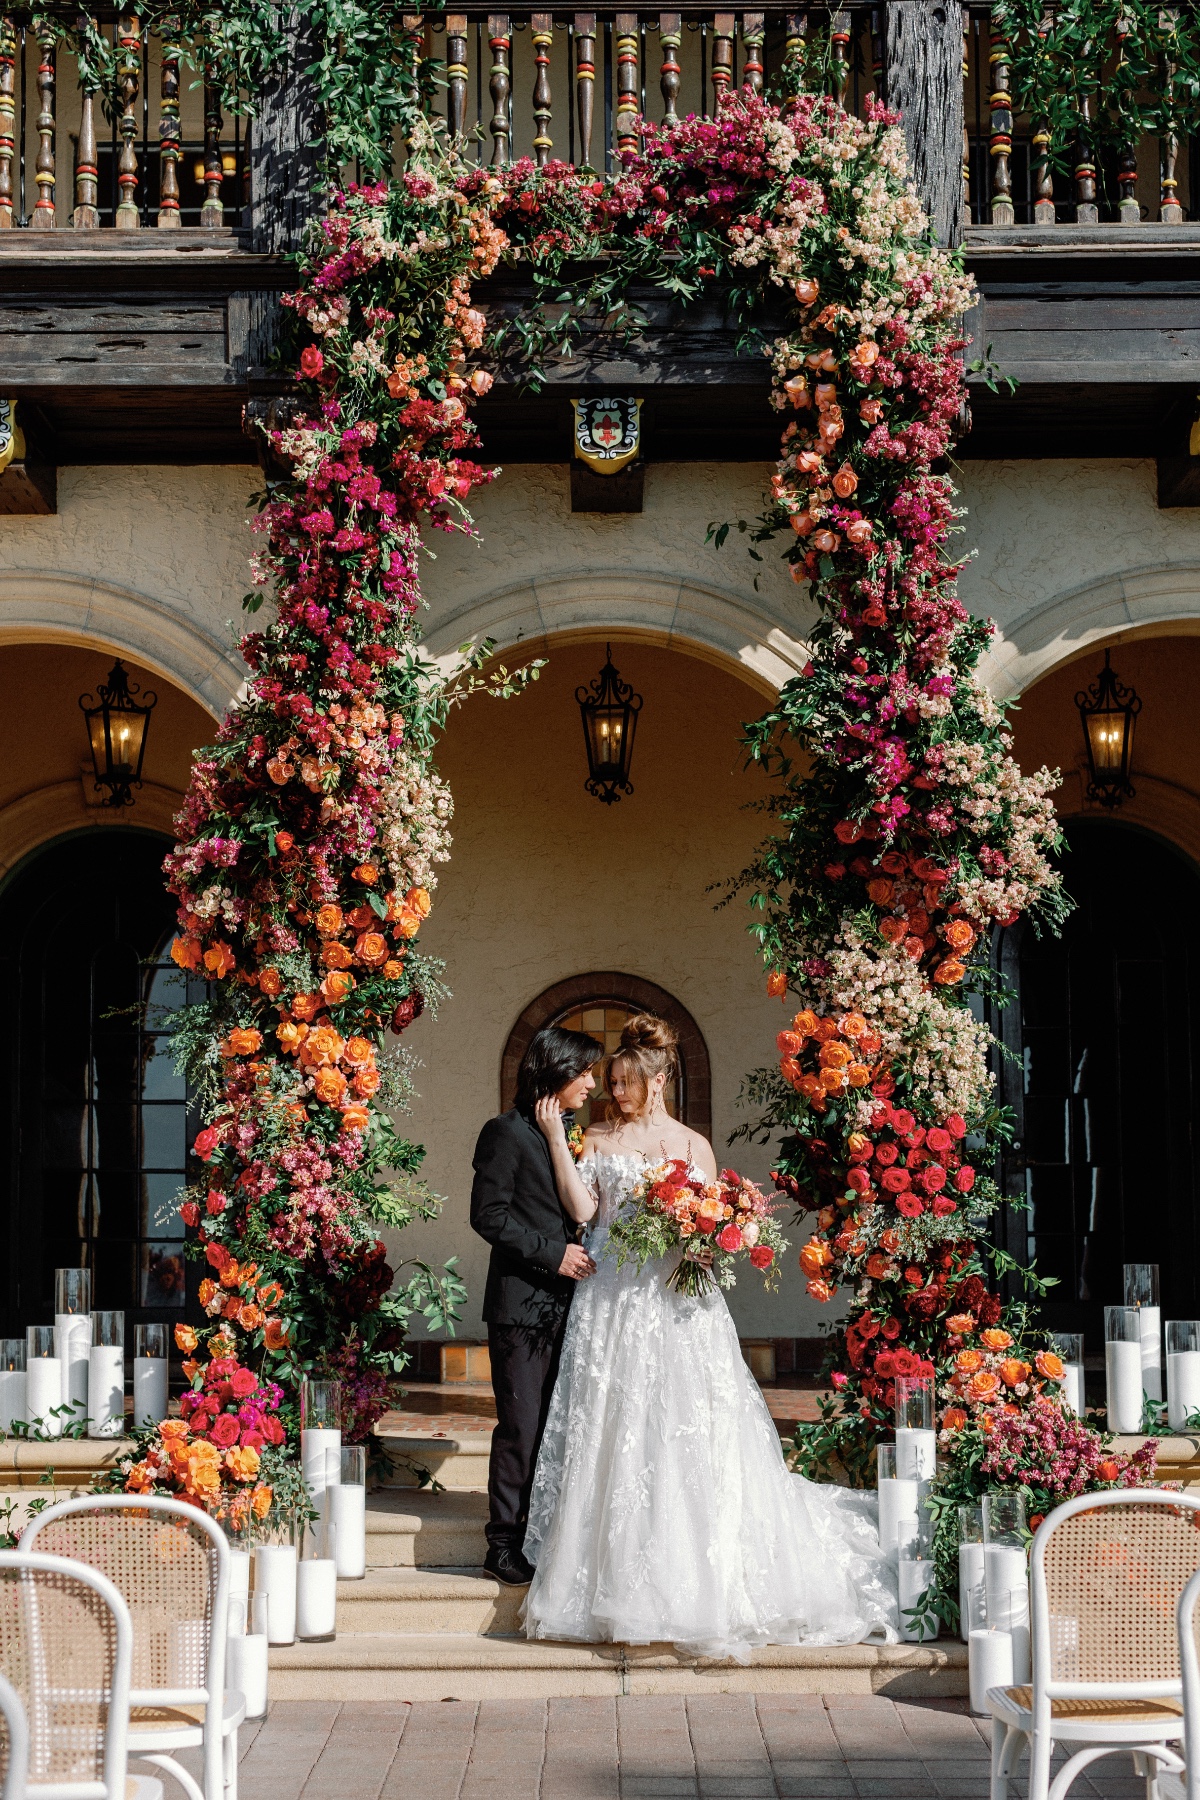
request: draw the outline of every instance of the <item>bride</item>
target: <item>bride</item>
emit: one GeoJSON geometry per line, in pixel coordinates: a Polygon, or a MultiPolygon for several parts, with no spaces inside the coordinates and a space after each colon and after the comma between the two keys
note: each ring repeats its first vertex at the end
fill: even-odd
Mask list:
{"type": "Polygon", "coordinates": [[[712,1147],[667,1114],[662,1095],[676,1065],[676,1035],[665,1021],[644,1014],[630,1019],[604,1073],[616,1112],[608,1124],[590,1125],[576,1165],[554,1097],[538,1102],[536,1121],[547,1138],[562,1206],[588,1229],[584,1242],[598,1268],[574,1295],[534,1479],[524,1551],[536,1569],[526,1602],[525,1629],[529,1637],[678,1645],[693,1653],[745,1661],[754,1646],[853,1643],[876,1631],[895,1640],[898,1610],[885,1559],[880,1553],[872,1498],[788,1473],[768,1407],[743,1362],[734,1324],[720,1290],[689,1298],[665,1286],[673,1259],[620,1267],[603,1252],[608,1229],[648,1163],[683,1158],[708,1181],[718,1174],[712,1147]]]}

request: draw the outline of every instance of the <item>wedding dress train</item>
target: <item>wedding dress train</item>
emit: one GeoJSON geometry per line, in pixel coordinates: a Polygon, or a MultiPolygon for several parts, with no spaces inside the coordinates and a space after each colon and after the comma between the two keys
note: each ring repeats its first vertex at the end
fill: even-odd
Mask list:
{"type": "Polygon", "coordinates": [[[637,1155],[586,1158],[579,1170],[600,1204],[585,1244],[599,1267],[575,1292],[532,1490],[525,1554],[537,1566],[523,1616],[528,1637],[634,1643],[672,1642],[696,1654],[745,1661],[755,1646],[853,1643],[875,1632],[895,1641],[898,1614],[893,1582],[879,1549],[875,1497],[789,1474],[765,1400],[744,1364],[731,1314],[720,1291],[688,1299],[664,1285],[675,1258],[648,1263],[640,1273],[603,1253],[609,1225],[646,1165],[637,1155]]]}

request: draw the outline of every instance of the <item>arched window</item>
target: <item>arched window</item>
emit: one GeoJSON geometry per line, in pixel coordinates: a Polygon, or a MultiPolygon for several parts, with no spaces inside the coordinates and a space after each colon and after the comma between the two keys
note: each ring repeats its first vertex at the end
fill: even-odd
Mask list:
{"type": "MultiPolygon", "coordinates": [[[[501,1064],[501,1109],[507,1109],[514,1104],[517,1072],[526,1048],[538,1030],[551,1023],[586,1032],[603,1042],[606,1051],[617,1048],[625,1021],[634,1013],[650,1012],[672,1023],[679,1037],[680,1078],[666,1094],[668,1111],[704,1136],[711,1137],[711,1076],[708,1052],[702,1033],[689,1012],[667,990],[641,978],[613,972],[597,972],[573,977],[548,988],[526,1007],[510,1032],[501,1064]]],[[[587,1123],[586,1113],[580,1113],[580,1123],[587,1123]]],[[[598,1094],[592,1106],[604,1098],[598,1094]]]]}

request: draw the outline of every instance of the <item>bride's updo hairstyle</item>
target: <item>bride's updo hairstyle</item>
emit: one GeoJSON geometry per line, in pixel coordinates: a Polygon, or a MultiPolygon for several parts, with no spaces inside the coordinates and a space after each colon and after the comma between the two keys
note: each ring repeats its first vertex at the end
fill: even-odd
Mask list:
{"type": "MultiPolygon", "coordinates": [[[[668,1082],[678,1073],[678,1037],[673,1025],[655,1015],[646,1013],[631,1016],[623,1028],[620,1045],[606,1060],[603,1073],[605,1086],[611,1091],[612,1074],[617,1071],[636,1100],[640,1111],[647,1103],[650,1079],[659,1074],[665,1074],[668,1082]]],[[[624,1117],[615,1102],[610,1102],[609,1116],[614,1122],[624,1117]]]]}

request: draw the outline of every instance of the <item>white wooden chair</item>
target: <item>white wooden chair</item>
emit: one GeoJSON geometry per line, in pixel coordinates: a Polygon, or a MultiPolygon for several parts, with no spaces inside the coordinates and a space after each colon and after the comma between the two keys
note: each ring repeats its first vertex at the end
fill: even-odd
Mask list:
{"type": "Polygon", "coordinates": [[[190,1800],[237,1800],[237,1731],[246,1714],[242,1695],[225,1690],[231,1552],[223,1531],[208,1515],[188,1503],[156,1497],[113,1495],[84,1497],[59,1503],[36,1516],[26,1528],[21,1545],[70,1557],[104,1571],[125,1596],[134,1623],[129,1755],[163,1770],[181,1784],[190,1800]],[[196,1747],[203,1751],[202,1787],[172,1753],[196,1747]]]}
{"type": "Polygon", "coordinates": [[[28,1737],[28,1724],[23,1704],[17,1691],[4,1676],[0,1674],[0,1800],[26,1800],[29,1744],[28,1737]]]}
{"type": "Polygon", "coordinates": [[[987,1700],[993,1719],[991,1800],[1006,1800],[1016,1759],[1029,1745],[1029,1800],[1063,1800],[1079,1771],[1098,1758],[1121,1751],[1129,1753],[1153,1797],[1160,1770],[1182,1768],[1177,1748],[1185,1730],[1175,1611],[1182,1592],[1200,1563],[1200,1498],[1150,1489],[1080,1495],[1049,1513],[1034,1537],[1030,1563],[1033,1686],[989,1689],[987,1700]],[[1051,1757],[1056,1743],[1074,1748],[1051,1784],[1051,1757]]]}
{"type": "Polygon", "coordinates": [[[1159,1777],[1160,1800],[1200,1800],[1200,1659],[1196,1642],[1197,1610],[1200,1600],[1200,1571],[1186,1585],[1178,1603],[1177,1619],[1184,1713],[1184,1751],[1185,1767],[1183,1771],[1168,1770],[1159,1777]]]}
{"type": "Polygon", "coordinates": [[[60,1558],[17,1550],[0,1553],[0,1701],[8,1729],[8,1752],[3,1791],[6,1800],[162,1800],[162,1784],[157,1778],[128,1776],[127,1749],[133,1633],[129,1611],[116,1587],[98,1570],[60,1558]],[[16,1709],[11,1714],[5,1695],[11,1695],[16,1709]]]}

